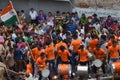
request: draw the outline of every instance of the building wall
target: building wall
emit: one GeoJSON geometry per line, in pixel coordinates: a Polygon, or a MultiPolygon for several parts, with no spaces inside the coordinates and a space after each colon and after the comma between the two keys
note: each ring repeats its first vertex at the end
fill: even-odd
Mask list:
{"type": "MultiPolygon", "coordinates": [[[[29,12],[29,9],[33,7],[35,10],[39,11],[40,10],[44,10],[45,14],[47,14],[50,10],[54,15],[57,10],[58,10],[62,12],[64,11],[67,12],[69,11],[70,13],[72,11],[72,7],[70,3],[68,2],[63,1],[62,3],[62,1],[48,0],[12,0],[14,7],[16,10],[17,11],[22,10],[23,9],[27,15],[29,12]]],[[[5,8],[3,7],[7,6],[8,3],[9,5],[9,0],[0,0],[0,9],[5,8]]],[[[27,16],[28,19],[28,15],[27,16]]]]}

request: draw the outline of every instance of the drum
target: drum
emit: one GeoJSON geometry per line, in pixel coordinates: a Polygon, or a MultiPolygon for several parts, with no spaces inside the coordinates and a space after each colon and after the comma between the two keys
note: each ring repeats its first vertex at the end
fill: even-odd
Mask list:
{"type": "Polygon", "coordinates": [[[88,73],[88,66],[84,66],[78,65],[77,68],[77,73],[80,74],[84,75],[88,73]]]}
{"type": "Polygon", "coordinates": [[[59,64],[58,67],[58,73],[61,75],[71,75],[72,68],[70,64],[59,64]]]}
{"type": "Polygon", "coordinates": [[[113,62],[111,68],[112,73],[119,73],[120,71],[120,61],[118,62],[113,62]]]}
{"type": "Polygon", "coordinates": [[[47,78],[48,77],[50,73],[49,69],[44,69],[43,71],[42,69],[41,75],[42,73],[42,77],[47,78]]]}
{"type": "Polygon", "coordinates": [[[102,61],[98,59],[94,60],[96,61],[93,61],[93,65],[96,67],[98,67],[98,68],[102,66],[102,61]]]}

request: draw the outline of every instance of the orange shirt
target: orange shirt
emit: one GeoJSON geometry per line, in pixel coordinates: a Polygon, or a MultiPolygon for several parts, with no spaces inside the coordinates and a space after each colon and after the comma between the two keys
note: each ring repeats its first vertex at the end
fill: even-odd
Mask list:
{"type": "Polygon", "coordinates": [[[39,58],[41,53],[46,51],[43,49],[38,50],[38,48],[35,54],[35,61],[39,58]]]}
{"type": "MultiPolygon", "coordinates": [[[[109,40],[107,44],[107,46],[112,46],[112,44],[113,44],[111,40],[109,40]]],[[[117,41],[120,39],[116,36],[113,36],[116,38],[113,40],[117,41]]]]}
{"type": "Polygon", "coordinates": [[[58,52],[58,55],[62,58],[60,59],[64,62],[68,62],[69,58],[68,57],[70,56],[70,52],[68,50],[64,50],[63,53],[60,49],[58,52]]]}
{"type": "Polygon", "coordinates": [[[60,42],[56,44],[55,47],[57,50],[58,52],[60,50],[60,46],[64,46],[67,50],[67,44],[63,42],[60,42]]]}
{"type": "Polygon", "coordinates": [[[116,47],[110,46],[108,49],[109,54],[110,52],[110,58],[119,58],[119,54],[118,51],[120,50],[120,46],[117,45],[116,47]]]}
{"type": "Polygon", "coordinates": [[[117,36],[115,36],[115,40],[118,41],[119,39],[119,37],[117,36]]]}
{"type": "Polygon", "coordinates": [[[98,44],[99,40],[97,39],[92,39],[94,40],[90,40],[89,44],[89,48],[90,52],[93,52],[94,51],[94,47],[95,49],[97,44],[98,44]]]}
{"type": "Polygon", "coordinates": [[[54,44],[53,43],[51,44],[50,45],[46,47],[45,51],[47,55],[47,59],[50,60],[51,60],[55,59],[54,48],[54,44]]]}
{"type": "Polygon", "coordinates": [[[81,43],[82,45],[82,41],[78,39],[77,40],[73,40],[71,43],[71,46],[73,46],[73,52],[77,52],[80,46],[81,43]]]}
{"type": "Polygon", "coordinates": [[[99,50],[95,49],[94,50],[95,54],[95,58],[98,59],[102,60],[100,61],[104,60],[106,53],[104,50],[105,49],[100,48],[99,50]]]}
{"type": "Polygon", "coordinates": [[[112,44],[113,44],[111,40],[109,40],[107,44],[107,46],[112,46],[112,44]]]}
{"type": "Polygon", "coordinates": [[[34,47],[30,53],[31,56],[34,61],[35,59],[35,55],[37,50],[38,50],[37,46],[35,49],[34,47]]]}
{"type": "Polygon", "coordinates": [[[36,62],[36,63],[38,66],[39,71],[41,71],[46,68],[47,68],[47,63],[46,65],[47,58],[44,58],[42,59],[39,57],[36,62]]]}
{"type": "Polygon", "coordinates": [[[33,71],[32,64],[27,64],[26,69],[26,73],[31,73],[32,75],[33,71]]]}
{"type": "Polygon", "coordinates": [[[88,51],[87,50],[83,50],[79,49],[78,51],[79,59],[80,62],[84,62],[88,61],[88,51]]]}

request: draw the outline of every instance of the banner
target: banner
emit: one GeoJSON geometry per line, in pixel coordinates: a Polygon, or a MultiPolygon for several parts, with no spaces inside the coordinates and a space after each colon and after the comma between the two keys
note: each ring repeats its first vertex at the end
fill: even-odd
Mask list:
{"type": "Polygon", "coordinates": [[[82,12],[83,13],[87,16],[92,16],[95,12],[98,16],[99,17],[107,17],[109,15],[113,16],[111,17],[116,17],[116,18],[120,17],[120,11],[118,10],[102,9],[98,8],[97,9],[91,8],[82,8],[76,7],[74,8],[73,8],[72,12],[77,12],[79,17],[81,17],[82,12]]]}

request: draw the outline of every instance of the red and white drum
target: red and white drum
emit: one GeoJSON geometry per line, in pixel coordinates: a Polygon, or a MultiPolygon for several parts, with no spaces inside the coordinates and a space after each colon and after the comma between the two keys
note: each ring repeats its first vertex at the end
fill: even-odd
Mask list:
{"type": "Polygon", "coordinates": [[[58,67],[58,71],[59,75],[71,75],[72,68],[70,64],[59,64],[58,67]]]}
{"type": "Polygon", "coordinates": [[[119,73],[120,71],[120,61],[116,62],[114,62],[112,63],[112,67],[111,70],[112,68],[112,73],[119,73]]]}

